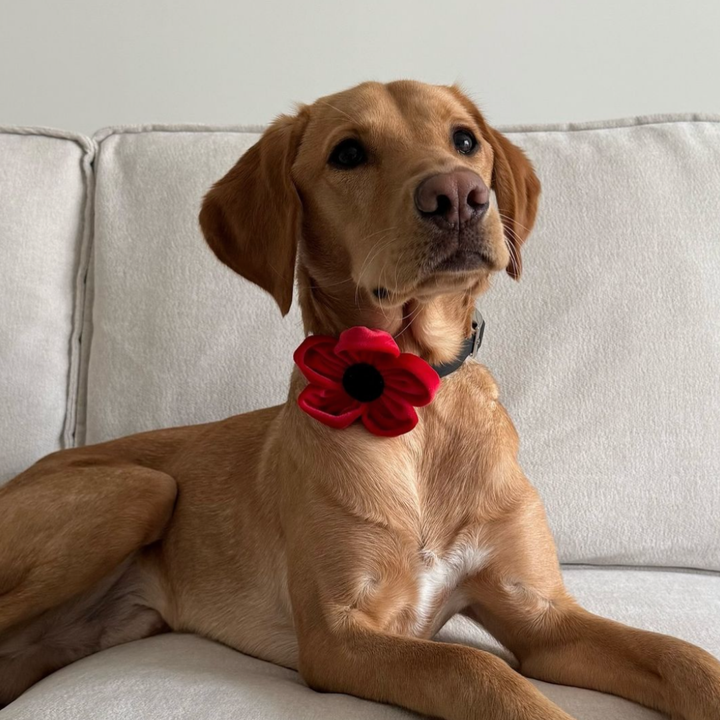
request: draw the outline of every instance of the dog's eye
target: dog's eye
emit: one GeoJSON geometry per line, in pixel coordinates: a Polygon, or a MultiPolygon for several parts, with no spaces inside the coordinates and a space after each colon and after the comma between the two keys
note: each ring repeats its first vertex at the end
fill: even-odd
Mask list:
{"type": "Polygon", "coordinates": [[[364,163],[367,159],[364,147],[358,140],[352,139],[347,139],[340,142],[333,150],[329,158],[328,162],[332,165],[340,169],[352,169],[364,163]]]}
{"type": "Polygon", "coordinates": [[[462,129],[458,129],[453,134],[453,143],[458,152],[467,155],[471,154],[477,147],[477,141],[473,134],[470,131],[462,129]]]}

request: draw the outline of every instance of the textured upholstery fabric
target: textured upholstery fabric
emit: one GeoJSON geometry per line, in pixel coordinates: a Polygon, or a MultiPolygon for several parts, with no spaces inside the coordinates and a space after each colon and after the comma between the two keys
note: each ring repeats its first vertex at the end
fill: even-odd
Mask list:
{"type": "Polygon", "coordinates": [[[8,128],[0,131],[0,439],[0,482],[13,476],[44,455],[72,443],[79,358],[75,294],[82,292],[83,252],[87,190],[91,180],[92,141],[82,137],[54,131],[8,128]]]}
{"type": "Polygon", "coordinates": [[[511,135],[535,161],[545,189],[536,233],[526,245],[524,279],[517,285],[502,277],[481,304],[488,323],[484,359],[499,381],[501,396],[514,420],[521,438],[521,463],[545,500],[562,560],[577,562],[720,568],[720,411],[720,123],[683,121],[527,132],[511,135]]]}
{"type": "MultiPolygon", "coordinates": [[[[384,720],[418,717],[399,709],[336,694],[318,694],[306,688],[294,672],[253,659],[216,644],[193,636],[167,635],[113,648],[62,670],[40,683],[0,713],[0,720],[97,720],[102,717],[129,720],[384,720]]],[[[565,577],[571,590],[590,610],[652,630],[675,634],[720,654],[720,575],[622,569],[567,568],[565,577]]],[[[539,688],[578,720],[658,720],[662,715],[620,699],[595,692],[537,682],[539,688]]],[[[468,642],[478,647],[497,651],[497,646],[482,632],[465,619],[456,618],[440,633],[443,641],[468,642]]]]}
{"type": "MultiPolygon", "coordinates": [[[[481,357],[499,379],[502,398],[520,430],[522,465],[545,499],[564,562],[668,565],[720,569],[720,458],[718,398],[720,387],[720,203],[720,121],[686,118],[518,130],[510,134],[533,157],[545,186],[537,229],[525,248],[525,278],[517,285],[503,276],[481,304],[489,327],[481,357]]],[[[92,442],[155,427],[208,420],[284,401],[293,349],[302,337],[297,306],[283,321],[270,298],[223,267],[205,246],[195,221],[202,194],[258,136],[254,133],[181,128],[141,129],[101,135],[96,206],[94,327],[88,379],[87,440],[92,442]]]]}
{"type": "Polygon", "coordinates": [[[202,195],[259,136],[252,134],[217,132],[143,132],[110,134],[102,142],[97,164],[94,258],[94,296],[92,342],[89,365],[87,407],[87,443],[148,429],[215,419],[284,401],[294,350],[303,337],[298,317],[294,315],[282,324],[272,299],[225,268],[206,247],[196,220],[202,195]]]}

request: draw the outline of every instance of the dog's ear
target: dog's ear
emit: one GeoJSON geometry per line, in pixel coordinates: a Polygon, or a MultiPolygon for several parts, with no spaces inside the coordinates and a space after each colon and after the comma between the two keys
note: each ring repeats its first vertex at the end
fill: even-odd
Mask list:
{"type": "Polygon", "coordinates": [[[296,254],[302,223],[302,205],[291,175],[291,170],[307,121],[307,113],[301,109],[297,116],[280,116],[224,177],[217,182],[205,196],[199,218],[201,229],[209,246],[220,260],[240,275],[261,287],[273,296],[283,315],[287,314],[292,302],[296,254]]]}
{"type": "Polygon", "coordinates": [[[518,280],[522,272],[522,259],[520,248],[530,234],[535,221],[540,193],[540,183],[531,163],[523,151],[494,129],[486,125],[487,129],[482,132],[493,147],[494,157],[492,181],[506,237],[510,247],[510,262],[506,271],[513,279],[518,280]]]}
{"type": "Polygon", "coordinates": [[[520,248],[530,233],[535,221],[540,193],[540,183],[530,161],[522,150],[500,133],[488,125],[480,111],[458,87],[452,85],[451,90],[465,106],[471,114],[480,128],[483,136],[493,149],[494,157],[491,186],[495,193],[511,256],[507,271],[510,276],[516,280],[522,275],[522,261],[520,248]]]}

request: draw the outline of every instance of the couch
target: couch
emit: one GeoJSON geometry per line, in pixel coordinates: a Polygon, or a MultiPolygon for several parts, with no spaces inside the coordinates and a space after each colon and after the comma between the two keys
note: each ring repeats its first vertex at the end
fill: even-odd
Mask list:
{"type": "MultiPolygon", "coordinates": [[[[521,283],[500,276],[479,304],[488,324],[480,359],[492,369],[521,437],[521,464],[544,498],[569,588],[590,610],[636,626],[684,638],[720,655],[720,116],[684,115],[581,124],[503,128],[535,161],[544,189],[537,227],[526,246],[521,283]]],[[[271,299],[220,264],[204,244],[196,220],[202,194],[257,139],[260,128],[149,126],[108,128],[90,137],[42,129],[4,128],[0,138],[0,483],[51,451],[165,426],[208,421],[284,401],[294,350],[303,335],[297,306],[282,320],[271,299]]],[[[406,711],[341,695],[314,693],[295,674],[192,635],[165,635],[120,646],[85,659],[50,676],[0,712],[0,720],[238,720],[411,718],[406,711]]],[[[536,683],[578,720],[650,720],[661,715],[625,701],[585,690],[536,683]]],[[[437,641],[463,641],[514,659],[468,619],[456,617],[441,631],[437,641]]]]}

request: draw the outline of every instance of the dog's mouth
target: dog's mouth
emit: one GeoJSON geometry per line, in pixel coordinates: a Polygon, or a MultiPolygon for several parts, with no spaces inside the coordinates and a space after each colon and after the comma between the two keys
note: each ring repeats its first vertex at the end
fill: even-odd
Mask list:
{"type": "Polygon", "coordinates": [[[488,240],[486,229],[480,224],[473,222],[452,230],[438,233],[432,238],[427,255],[423,274],[427,276],[448,273],[464,273],[482,270],[493,271],[498,269],[495,254],[492,249],[492,245],[488,240]]]}
{"type": "Polygon", "coordinates": [[[383,307],[393,307],[403,305],[413,298],[427,300],[444,293],[460,291],[476,283],[479,273],[489,274],[497,269],[497,263],[485,249],[470,249],[462,248],[435,262],[421,273],[416,281],[402,288],[391,288],[379,286],[372,289],[372,294],[376,302],[383,307]]]}
{"type": "Polygon", "coordinates": [[[450,231],[434,232],[426,245],[415,277],[407,283],[401,283],[397,286],[378,286],[371,288],[373,299],[383,307],[392,307],[401,305],[413,297],[428,299],[441,293],[460,291],[476,282],[479,274],[489,274],[503,269],[502,262],[486,230],[476,224],[469,224],[464,227],[454,229],[450,231]]]}
{"type": "Polygon", "coordinates": [[[432,268],[431,273],[444,273],[469,272],[483,268],[490,270],[494,268],[494,261],[484,248],[460,248],[445,258],[437,262],[432,268]]]}

